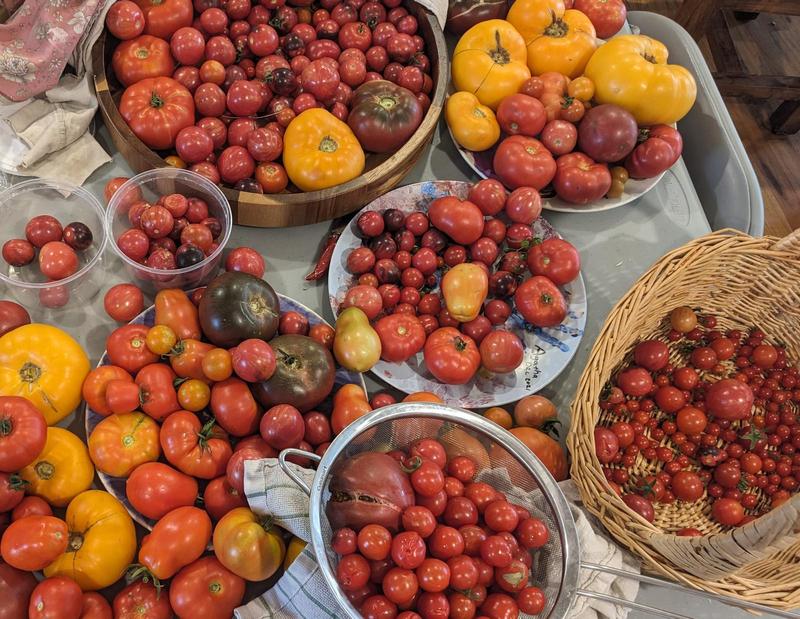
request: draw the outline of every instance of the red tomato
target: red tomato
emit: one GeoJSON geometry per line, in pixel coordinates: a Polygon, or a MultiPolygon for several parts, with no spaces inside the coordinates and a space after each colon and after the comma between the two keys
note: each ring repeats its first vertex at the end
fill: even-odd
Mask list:
{"type": "Polygon", "coordinates": [[[646,130],[647,139],[637,145],[624,163],[632,179],[651,178],[660,174],[671,167],[681,155],[683,146],[682,137],[676,129],[666,125],[657,125],[646,130]]]}
{"type": "Polygon", "coordinates": [[[16,472],[34,461],[44,447],[47,431],[47,424],[41,412],[26,399],[18,396],[0,396],[0,471],[10,473],[16,472]]]}
{"type": "Polygon", "coordinates": [[[739,524],[745,516],[744,508],[740,502],[736,500],[727,498],[719,498],[712,504],[712,517],[718,522],[724,526],[735,526],[739,524]]]}
{"type": "Polygon", "coordinates": [[[521,612],[533,615],[537,615],[543,611],[546,601],[545,595],[541,589],[532,586],[528,586],[518,593],[516,599],[518,605],[521,612]]]}
{"type": "Polygon", "coordinates": [[[502,211],[505,205],[506,199],[506,191],[501,182],[496,179],[483,179],[472,186],[469,191],[468,200],[477,205],[484,215],[492,216],[496,215],[502,211]]]}
{"type": "Polygon", "coordinates": [[[643,368],[633,367],[622,372],[617,378],[617,384],[623,392],[627,395],[635,397],[641,397],[649,393],[653,386],[653,381],[649,372],[643,368]]]}
{"type": "Polygon", "coordinates": [[[239,181],[253,176],[255,169],[255,162],[247,149],[241,146],[228,146],[218,157],[217,164],[222,180],[230,184],[235,184],[239,181]]]}
{"type": "Polygon", "coordinates": [[[29,516],[52,516],[52,510],[48,503],[39,497],[33,496],[25,496],[22,500],[13,510],[11,514],[12,522],[29,516]]]}
{"type": "Polygon", "coordinates": [[[191,93],[182,85],[170,77],[153,77],[139,81],[126,89],[122,96],[119,107],[120,113],[136,136],[148,146],[158,150],[168,149],[174,146],[176,135],[184,128],[194,124],[195,104],[191,93]]]}
{"type": "Polygon", "coordinates": [[[62,576],[56,576],[41,581],[32,592],[28,608],[28,619],[80,619],[83,603],[83,594],[77,583],[72,579],[62,576]]]}
{"type": "Polygon", "coordinates": [[[83,593],[82,600],[82,609],[80,619],[113,619],[112,609],[110,605],[103,596],[95,592],[83,593]]]}
{"type": "Polygon", "coordinates": [[[238,507],[247,507],[247,502],[245,496],[236,489],[231,486],[226,477],[220,477],[213,480],[207,485],[203,495],[203,504],[205,508],[209,513],[213,520],[217,521],[230,511],[238,507]]]}
{"type": "Polygon", "coordinates": [[[135,0],[145,14],[145,33],[163,39],[169,39],[172,34],[181,27],[191,25],[193,17],[193,8],[191,0],[135,0]]]}
{"type": "Polygon", "coordinates": [[[141,410],[158,421],[162,421],[168,416],[181,408],[177,396],[174,385],[177,375],[169,366],[163,363],[151,363],[142,368],[136,375],[135,383],[140,388],[141,410]]]}
{"type": "Polygon", "coordinates": [[[142,540],[137,559],[155,578],[162,579],[172,578],[182,567],[190,564],[201,556],[211,538],[212,523],[208,515],[204,510],[196,507],[186,506],[173,510],[159,520],[154,526],[151,533],[142,540]]]}
{"type": "MultiPolygon", "coordinates": [[[[477,206],[468,200],[460,200],[450,195],[433,201],[429,206],[428,215],[432,225],[437,228],[456,242],[462,245],[469,245],[481,238],[484,223],[483,214],[477,206]]],[[[415,264],[416,268],[421,268],[415,264]]]]}
{"type": "Polygon", "coordinates": [[[746,419],[751,416],[754,400],[754,395],[750,386],[735,379],[723,379],[711,385],[706,392],[706,408],[708,412],[721,419],[732,421],[746,419]]]}
{"type": "Polygon", "coordinates": [[[393,314],[382,318],[373,326],[381,339],[381,359],[392,362],[403,362],[420,352],[425,344],[426,336],[424,328],[416,316],[401,314],[393,314]]]}
{"type": "Polygon", "coordinates": [[[128,40],[140,35],[144,31],[145,23],[145,17],[139,6],[130,0],[120,0],[112,5],[106,15],[106,25],[109,31],[117,38],[121,40],[128,40]]]}
{"type": "Polygon", "coordinates": [[[501,330],[494,330],[489,333],[481,340],[479,349],[483,366],[489,371],[502,374],[513,372],[522,362],[524,355],[524,347],[519,337],[509,331],[501,330]]]}
{"type": "Polygon", "coordinates": [[[152,520],[157,520],[178,507],[194,505],[198,492],[198,485],[195,479],[163,463],[157,462],[148,462],[137,467],[127,479],[125,489],[128,500],[139,513],[152,520]]]}
{"type": "Polygon", "coordinates": [[[111,363],[133,374],[137,372],[146,365],[157,362],[160,358],[148,349],[145,342],[146,335],[149,328],[144,325],[125,325],[114,330],[106,340],[106,349],[111,363]]]}
{"type": "Polygon", "coordinates": [[[260,433],[263,438],[273,449],[280,450],[297,446],[303,438],[305,431],[305,424],[302,416],[296,407],[286,404],[279,404],[266,411],[260,421],[260,433]]]}
{"type": "Polygon", "coordinates": [[[205,39],[202,33],[195,28],[189,27],[181,27],[172,34],[170,41],[170,47],[173,57],[182,65],[189,66],[198,65],[203,61],[205,53],[205,39]]]}
{"type": "Polygon", "coordinates": [[[574,124],[565,120],[552,120],[546,124],[541,134],[540,139],[545,146],[553,155],[558,156],[564,155],[573,151],[577,143],[577,129],[574,124]]]}
{"type": "Polygon", "coordinates": [[[172,75],[174,68],[174,64],[168,43],[160,38],[145,34],[128,41],[124,41],[117,46],[112,57],[112,68],[119,81],[125,86],[130,86],[146,78],[168,77],[172,75]]]}
{"type": "Polygon", "coordinates": [[[646,498],[635,494],[627,494],[622,497],[623,502],[631,509],[650,523],[654,520],[655,515],[652,502],[646,498]]]}
{"type": "Polygon", "coordinates": [[[178,411],[170,415],[163,422],[160,434],[160,442],[164,455],[168,462],[186,474],[205,479],[212,479],[225,473],[227,463],[231,456],[232,452],[226,433],[217,427],[214,420],[203,425],[196,415],[187,411],[178,411]]]}
{"type": "Polygon", "coordinates": [[[515,305],[525,320],[538,327],[552,327],[561,323],[567,315],[567,304],[561,292],[551,280],[542,276],[535,276],[521,283],[514,294],[515,305]]]}
{"type": "Polygon", "coordinates": [[[602,427],[595,427],[594,432],[595,452],[601,464],[608,464],[613,461],[619,451],[619,441],[616,434],[610,429],[602,427]]]}
{"type": "Polygon", "coordinates": [[[566,201],[578,204],[588,204],[600,199],[607,194],[611,186],[611,176],[607,164],[595,162],[585,154],[576,152],[561,156],[557,162],[557,170],[552,180],[554,188],[558,196],[566,201]]]}
{"type": "Polygon", "coordinates": [[[59,241],[51,241],[43,246],[40,251],[38,259],[40,270],[45,276],[51,280],[56,280],[63,279],[72,275],[78,270],[78,260],[76,252],[66,243],[59,241]]]}
{"type": "Polygon", "coordinates": [[[396,567],[389,570],[383,578],[381,586],[384,594],[391,602],[401,605],[407,605],[413,601],[419,589],[417,578],[413,571],[396,567]]]}
{"type": "Polygon", "coordinates": [[[432,333],[428,338],[424,347],[424,359],[426,365],[436,379],[447,384],[463,384],[469,381],[478,369],[481,361],[480,353],[474,341],[453,327],[443,327],[432,333]]]}
{"type": "Polygon", "coordinates": [[[247,247],[239,247],[232,250],[226,258],[225,267],[226,271],[236,271],[249,273],[259,278],[263,277],[266,267],[265,262],[261,254],[253,248],[247,247]]]}
{"type": "Polygon", "coordinates": [[[539,99],[523,94],[513,94],[504,98],[497,109],[497,120],[504,132],[509,135],[520,135],[535,137],[542,131],[546,122],[546,115],[544,107],[539,99]]]}
{"type": "Polygon", "coordinates": [[[137,581],[123,588],[115,597],[113,601],[114,619],[170,619],[173,615],[168,596],[161,593],[153,584],[137,581]]]}
{"type": "Polygon", "coordinates": [[[260,83],[243,79],[237,79],[228,87],[226,100],[228,109],[236,116],[251,116],[257,114],[264,103],[264,92],[260,83]]]}
{"type": "Polygon", "coordinates": [[[557,285],[562,286],[577,278],[580,272],[580,257],[576,248],[570,243],[562,239],[550,238],[538,244],[534,243],[528,250],[527,262],[529,270],[535,275],[544,275],[557,285]]]}
{"type": "Polygon", "coordinates": [[[625,23],[627,12],[626,7],[623,0],[575,0],[574,5],[574,9],[582,12],[589,18],[595,28],[597,37],[603,39],[611,38],[614,34],[618,33],[625,23]]]}
{"type": "Polygon", "coordinates": [[[508,187],[514,190],[518,187],[527,186],[540,190],[552,181],[556,173],[556,163],[549,151],[536,138],[521,136],[511,136],[504,139],[497,148],[493,160],[493,168],[499,179],[508,187]]]}
{"type": "Polygon", "coordinates": [[[3,472],[0,472],[0,513],[9,512],[17,507],[24,497],[24,484],[22,479],[18,476],[3,472]]]}
{"type": "Polygon", "coordinates": [[[5,619],[28,619],[28,605],[31,594],[38,582],[32,573],[18,570],[5,563],[0,563],[0,599],[2,603],[0,607],[0,615],[5,619]]]}
{"type": "Polygon", "coordinates": [[[696,473],[688,471],[679,471],[672,476],[671,485],[671,489],[677,499],[687,501],[696,501],[703,495],[704,489],[704,485],[700,478],[696,473]]]}
{"type": "Polygon", "coordinates": [[[169,601],[175,613],[180,617],[190,617],[198,619],[213,619],[232,616],[234,609],[242,603],[245,591],[245,580],[224,567],[215,556],[205,556],[182,568],[172,580],[169,589],[169,601]]]}
{"type": "Polygon", "coordinates": [[[669,350],[666,344],[658,340],[653,339],[640,342],[634,347],[634,362],[639,366],[651,371],[657,371],[663,368],[669,362],[669,350]]]}
{"type": "Polygon", "coordinates": [[[185,127],[177,134],[175,144],[178,155],[187,163],[197,163],[205,160],[214,151],[214,142],[210,134],[203,129],[197,126],[185,127]]]}
{"type": "MultiPolygon", "coordinates": [[[[237,378],[228,378],[228,379],[214,384],[211,392],[210,407],[220,427],[231,435],[239,437],[249,435],[257,432],[261,411],[252,394],[247,383],[237,378]]],[[[234,364],[238,369],[242,364],[238,359],[238,354],[234,354],[234,364]]],[[[271,360],[271,366],[273,373],[275,368],[274,354],[271,360]]],[[[238,346],[234,351],[238,351],[238,346]]]]}
{"type": "Polygon", "coordinates": [[[707,418],[704,412],[692,406],[685,406],[678,411],[676,418],[677,428],[685,434],[698,434],[704,431],[707,425],[707,418]]]}

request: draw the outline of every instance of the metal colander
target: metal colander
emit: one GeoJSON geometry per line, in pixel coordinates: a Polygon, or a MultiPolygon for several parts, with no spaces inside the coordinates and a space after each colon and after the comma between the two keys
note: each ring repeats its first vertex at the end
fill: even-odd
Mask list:
{"type": "Polygon", "coordinates": [[[408,402],[384,407],[360,418],[345,428],[332,442],[323,457],[298,449],[286,449],[279,454],[279,462],[284,472],[309,495],[312,545],[326,583],[340,606],[352,619],[360,619],[361,615],[339,587],[335,573],[338,555],[329,547],[333,531],[324,510],[330,497],[329,484],[339,464],[364,451],[390,451],[396,448],[405,449],[418,438],[437,438],[445,445],[449,457],[468,454],[479,461],[477,479],[488,483],[506,495],[510,501],[526,507],[532,515],[546,522],[551,538],[545,546],[532,552],[531,583],[544,591],[547,606],[536,618],[561,619],[569,616],[568,612],[576,595],[612,603],[652,615],[676,619],[692,619],[686,616],[597,592],[579,589],[579,570],[599,571],[687,594],[724,602],[730,605],[776,617],[797,619],[797,615],[759,605],[748,601],[684,587],[680,584],[607,566],[581,562],[576,526],[567,500],[546,468],[521,441],[495,423],[470,411],[434,403],[408,402]],[[319,464],[310,488],[285,458],[292,455],[308,458],[319,464]],[[476,458],[474,449],[479,443],[487,455],[476,458]]]}
{"type": "Polygon", "coordinates": [[[548,525],[551,535],[546,545],[532,553],[531,582],[542,589],[546,598],[546,608],[536,617],[564,618],[576,592],[579,564],[578,537],[568,503],[544,465],[515,437],[491,421],[468,411],[437,404],[409,402],[384,407],[354,422],[335,438],[319,462],[316,475],[310,488],[287,466],[286,455],[310,455],[299,450],[287,449],[280,454],[281,465],[285,472],[309,494],[312,544],[324,578],[342,608],[355,619],[361,616],[339,587],[335,575],[337,556],[329,546],[333,531],[326,516],[325,507],[330,497],[329,485],[339,463],[363,451],[389,451],[396,448],[404,449],[419,438],[437,438],[445,444],[449,457],[461,454],[470,455],[478,440],[488,456],[479,468],[478,480],[486,482],[505,494],[511,501],[527,508],[548,525]]]}

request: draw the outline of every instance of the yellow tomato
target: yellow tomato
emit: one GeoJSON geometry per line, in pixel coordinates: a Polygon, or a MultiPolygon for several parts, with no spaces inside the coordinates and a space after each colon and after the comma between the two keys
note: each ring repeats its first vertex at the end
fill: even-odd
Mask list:
{"type": "Polygon", "coordinates": [[[469,322],[477,317],[488,294],[488,277],[485,269],[474,263],[460,263],[448,270],[442,279],[441,286],[442,292],[447,309],[454,319],[460,322],[469,322]]]}
{"type": "Polygon", "coordinates": [[[160,455],[159,426],[151,417],[140,412],[113,415],[105,418],[94,429],[88,439],[89,455],[99,471],[115,477],[127,477],[139,464],[156,461],[160,455]]]}
{"type": "Polygon", "coordinates": [[[482,151],[490,148],[498,141],[500,134],[500,128],[492,109],[482,104],[473,93],[460,91],[453,94],[446,100],[445,117],[451,132],[456,142],[463,147],[472,151],[482,151]]]}
{"type": "Polygon", "coordinates": [[[171,155],[164,158],[165,162],[169,165],[176,168],[185,169],[187,166],[186,162],[179,157],[175,155],[171,155]]]}
{"type": "Polygon", "coordinates": [[[478,23],[467,31],[460,39],[454,51],[452,63],[452,79],[456,90],[474,93],[481,103],[495,110],[505,97],[518,91],[523,82],[530,77],[530,72],[526,64],[527,53],[524,40],[520,34],[508,21],[494,19],[478,23]]]}
{"type": "Polygon", "coordinates": [[[148,349],[152,352],[159,355],[167,355],[177,343],[178,339],[174,331],[168,325],[155,325],[148,330],[146,335],[145,342],[148,349]]]}
{"type": "Polygon", "coordinates": [[[505,409],[501,407],[491,407],[484,412],[484,416],[488,419],[496,423],[507,430],[511,429],[513,425],[512,415],[505,409]]]}
{"type": "Polygon", "coordinates": [[[197,412],[205,408],[209,404],[211,391],[209,386],[203,381],[196,379],[189,379],[181,384],[177,394],[179,403],[186,410],[197,412]]]}
{"type": "Polygon", "coordinates": [[[137,542],[134,524],[123,505],[109,493],[98,490],[88,490],[75,497],[70,503],[66,513],[66,520],[69,530],[69,543],[66,551],[44,570],[45,577],[63,576],[71,578],[85,591],[97,590],[109,586],[121,578],[134,557],[137,542]]]}
{"type": "Polygon", "coordinates": [[[0,337],[0,395],[13,395],[25,397],[42,412],[49,425],[55,424],[73,411],[81,401],[81,387],[89,371],[89,359],[81,347],[70,335],[55,327],[42,324],[29,324],[17,328],[0,337]]]}
{"type": "Polygon", "coordinates": [[[339,185],[355,178],[361,174],[365,165],[365,155],[358,140],[353,133],[349,126],[322,108],[312,108],[301,113],[291,121],[284,134],[284,146],[283,159],[288,178],[303,191],[315,191],[339,185]]]}
{"type": "Polygon", "coordinates": [[[281,565],[286,551],[283,539],[269,517],[259,516],[246,507],[239,507],[228,512],[216,525],[213,535],[213,548],[218,559],[227,569],[244,579],[256,582],[265,580],[274,574],[281,565]]]}
{"type": "Polygon", "coordinates": [[[552,71],[560,73],[572,78],[580,76],[597,46],[595,29],[588,17],[578,10],[566,10],[562,0],[516,0],[509,10],[507,19],[520,33],[524,39],[527,49],[527,64],[532,73],[536,75],[552,71]]]}
{"type": "Polygon", "coordinates": [[[32,463],[20,471],[20,476],[28,482],[26,492],[41,497],[53,506],[60,507],[66,506],[73,498],[90,487],[94,476],[94,469],[86,446],[81,439],[68,430],[57,427],[48,427],[45,447],[32,463]]]}
{"type": "Polygon", "coordinates": [[[360,372],[365,372],[369,370],[379,361],[382,349],[380,338],[374,328],[370,325],[368,317],[362,310],[356,307],[348,307],[341,312],[337,318],[335,336],[333,346],[333,351],[338,363],[348,370],[360,372]]]}
{"type": "Polygon", "coordinates": [[[297,537],[293,536],[289,542],[283,564],[283,569],[286,570],[302,552],[305,548],[307,544],[305,541],[297,537]]]}
{"type": "Polygon", "coordinates": [[[595,84],[595,100],[599,103],[616,104],[632,113],[640,125],[669,124],[677,122],[686,115],[695,102],[697,90],[695,81],[691,73],[682,66],[667,64],[668,50],[663,43],[642,35],[621,35],[611,39],[596,51],[586,67],[586,74],[595,84]]]}

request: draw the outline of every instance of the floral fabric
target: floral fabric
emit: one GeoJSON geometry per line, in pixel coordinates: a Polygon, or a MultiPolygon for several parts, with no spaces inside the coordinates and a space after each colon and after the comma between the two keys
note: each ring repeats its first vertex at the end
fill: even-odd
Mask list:
{"type": "Polygon", "coordinates": [[[84,31],[101,3],[100,0],[26,0],[5,24],[0,24],[0,94],[13,101],[22,101],[42,93],[56,85],[60,78],[66,64],[84,31]]]}

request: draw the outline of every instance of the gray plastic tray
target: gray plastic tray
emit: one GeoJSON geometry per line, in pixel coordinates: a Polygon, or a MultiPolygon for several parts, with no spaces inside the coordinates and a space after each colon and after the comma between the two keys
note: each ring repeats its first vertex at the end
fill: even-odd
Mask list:
{"type": "MultiPolygon", "coordinates": [[[[545,391],[559,406],[563,422],[568,423],[569,404],[588,353],[611,307],[652,263],[670,250],[712,230],[703,207],[713,199],[713,174],[703,176],[704,165],[692,166],[693,155],[687,152],[687,164],[681,159],[652,191],[635,203],[609,211],[581,215],[545,212],[546,219],[581,250],[589,307],[585,336],[574,359],[552,386],[545,391]],[[708,189],[698,198],[693,181],[708,189]]],[[[327,236],[328,222],[298,228],[268,229],[234,227],[229,246],[249,245],[263,253],[268,265],[266,277],[277,290],[294,298],[333,320],[324,283],[310,284],[303,280],[316,258],[317,248],[327,236]]],[[[730,205],[735,199],[750,194],[749,217],[742,217],[739,229],[757,233],[762,220],[760,196],[752,170],[721,99],[700,116],[707,135],[716,135],[714,161],[724,162],[724,200],[718,202],[730,205]],[[747,177],[739,186],[732,182],[737,175],[747,177]],[[740,173],[727,173],[731,165],[739,167],[740,173]]],[[[433,179],[478,180],[455,149],[442,120],[429,147],[403,184],[433,179]]],[[[100,294],[90,306],[66,313],[34,315],[34,319],[57,321],[86,346],[94,363],[98,360],[113,324],[104,313],[100,294]]],[[[713,605],[644,587],[640,601],[697,617],[746,617],[720,604],[713,605]]],[[[111,177],[132,175],[132,171],[118,152],[113,159],[89,178],[85,186],[102,200],[103,186],[111,177]]],[[[676,32],[677,26],[668,20],[654,19],[649,14],[635,13],[631,16],[644,32],[665,39],[671,48],[685,43],[672,41],[662,32],[676,32]]],[[[709,75],[698,51],[681,58],[681,51],[673,49],[673,58],[686,63],[698,76],[709,75]]],[[[699,80],[701,110],[720,97],[709,78],[699,80]]],[[[113,259],[108,251],[108,287],[124,279],[122,264],[113,259]]],[[[695,138],[690,125],[682,126],[689,151],[701,154],[701,145],[710,138],[695,138]]],[[[97,136],[109,152],[115,152],[104,127],[97,136]]],[[[81,435],[83,425],[78,419],[70,419],[70,428],[81,435]]],[[[371,390],[381,387],[379,381],[369,379],[371,390]]],[[[708,211],[717,228],[717,211],[708,211]]]]}

